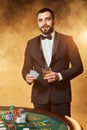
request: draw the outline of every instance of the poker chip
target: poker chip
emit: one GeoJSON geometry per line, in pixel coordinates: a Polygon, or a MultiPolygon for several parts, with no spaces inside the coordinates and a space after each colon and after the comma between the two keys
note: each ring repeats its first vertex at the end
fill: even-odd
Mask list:
{"type": "Polygon", "coordinates": [[[48,123],[50,121],[46,120],[43,120],[44,123],[48,123]]]}
{"type": "Polygon", "coordinates": [[[23,128],[23,130],[29,130],[29,128],[23,128]]]}
{"type": "Polygon", "coordinates": [[[0,130],[7,130],[7,128],[5,127],[1,127],[0,130]]]}
{"type": "Polygon", "coordinates": [[[4,126],[4,124],[0,124],[0,127],[4,126]]]}
{"type": "Polygon", "coordinates": [[[17,117],[16,123],[21,123],[21,118],[19,117],[17,117]]]}

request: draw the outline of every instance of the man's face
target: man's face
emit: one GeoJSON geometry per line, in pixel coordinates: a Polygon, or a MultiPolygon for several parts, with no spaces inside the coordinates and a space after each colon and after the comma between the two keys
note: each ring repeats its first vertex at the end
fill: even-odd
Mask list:
{"type": "Polygon", "coordinates": [[[54,25],[54,21],[50,12],[46,11],[48,12],[40,13],[39,13],[37,18],[38,20],[38,26],[42,33],[46,35],[51,34],[49,33],[53,32],[54,25]]]}

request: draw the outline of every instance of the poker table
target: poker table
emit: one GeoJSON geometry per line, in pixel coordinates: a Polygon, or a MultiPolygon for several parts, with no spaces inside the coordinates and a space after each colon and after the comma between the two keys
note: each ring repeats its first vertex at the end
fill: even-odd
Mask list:
{"type": "MultiPolygon", "coordinates": [[[[53,113],[46,111],[40,110],[36,110],[32,108],[28,108],[22,107],[28,114],[28,121],[25,123],[18,123],[11,121],[7,121],[2,119],[0,115],[0,130],[83,130],[80,124],[75,120],[70,117],[66,116],[57,115],[54,113],[53,113]]],[[[5,106],[1,106],[0,109],[0,114],[9,110],[9,107],[5,106]]],[[[20,107],[15,107],[18,108],[20,107]]]]}

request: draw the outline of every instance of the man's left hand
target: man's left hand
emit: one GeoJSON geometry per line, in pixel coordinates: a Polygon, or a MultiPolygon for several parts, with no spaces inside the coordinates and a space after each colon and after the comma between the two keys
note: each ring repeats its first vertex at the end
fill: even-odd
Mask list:
{"type": "Polygon", "coordinates": [[[54,82],[59,80],[59,78],[58,73],[51,71],[50,72],[44,75],[44,79],[48,80],[49,83],[54,82]]]}

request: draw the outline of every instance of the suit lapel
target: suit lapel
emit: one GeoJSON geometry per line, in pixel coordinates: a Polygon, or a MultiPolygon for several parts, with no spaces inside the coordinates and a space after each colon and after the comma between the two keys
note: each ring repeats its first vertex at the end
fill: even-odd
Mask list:
{"type": "Polygon", "coordinates": [[[59,41],[59,37],[60,37],[59,33],[55,32],[54,43],[52,56],[53,58],[55,54],[58,49],[59,41]]]}
{"type": "Polygon", "coordinates": [[[35,49],[36,47],[35,51],[36,49],[36,53],[34,53],[36,58],[34,58],[38,60],[36,61],[40,63],[38,64],[42,64],[40,65],[44,67],[46,64],[46,63],[43,53],[41,45],[40,36],[39,36],[37,40],[35,45],[36,45],[35,49]]]}
{"type": "Polygon", "coordinates": [[[58,50],[59,43],[60,35],[59,33],[55,32],[54,43],[52,55],[52,59],[50,65],[51,66],[54,64],[55,58],[56,53],[58,50]]]}

